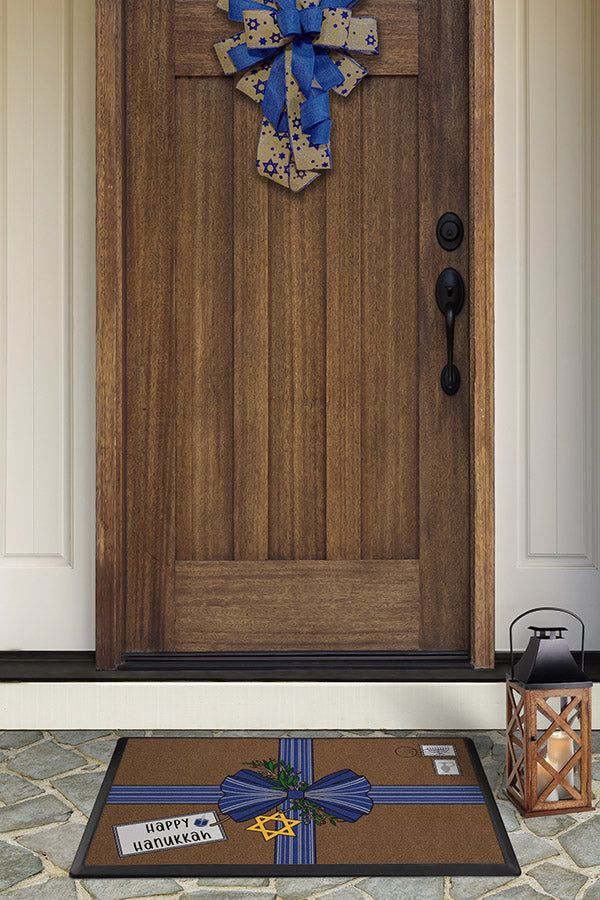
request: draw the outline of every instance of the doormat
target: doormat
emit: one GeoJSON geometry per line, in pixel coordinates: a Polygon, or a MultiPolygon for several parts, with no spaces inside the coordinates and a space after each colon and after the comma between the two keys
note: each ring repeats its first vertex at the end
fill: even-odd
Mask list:
{"type": "Polygon", "coordinates": [[[444,875],[516,875],[521,872],[473,743],[465,738],[259,738],[155,738],[125,738],[118,742],[70,873],[75,877],[213,876],[444,875]]]}

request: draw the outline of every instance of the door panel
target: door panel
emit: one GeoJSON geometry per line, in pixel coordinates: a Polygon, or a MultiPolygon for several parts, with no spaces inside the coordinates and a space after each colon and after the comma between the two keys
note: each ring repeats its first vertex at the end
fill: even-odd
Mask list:
{"type": "MultiPolygon", "coordinates": [[[[454,133],[445,132],[437,99],[423,128],[418,115],[419,91],[428,99],[441,83],[422,40],[425,63],[418,78],[387,62],[386,77],[374,73],[347,99],[333,98],[335,169],[298,197],[258,182],[248,157],[256,140],[257,116],[247,117],[248,102],[223,75],[207,75],[198,61],[193,77],[176,77],[176,237],[174,252],[177,353],[176,561],[185,561],[184,574],[176,562],[172,642],[162,645],[165,650],[298,649],[468,649],[468,403],[443,395],[437,382],[443,336],[436,306],[430,303],[419,335],[418,272],[420,191],[433,196],[437,188],[464,218],[468,200],[468,171],[461,143],[468,134],[467,86],[442,100],[453,100],[454,133]],[[257,254],[259,286],[246,284],[246,265],[257,254]],[[456,555],[449,527],[452,518],[465,542],[456,555]],[[428,152],[419,142],[436,144],[441,136],[446,140],[444,155],[428,152]],[[335,560],[337,564],[305,568],[291,563],[335,560]],[[434,378],[420,368],[435,354],[434,378]],[[360,627],[338,628],[350,616],[360,627]],[[399,562],[397,567],[379,567],[380,560],[399,562]],[[245,485],[256,464],[251,493],[245,485]],[[238,563],[253,561],[251,575],[238,563]],[[455,455],[446,471],[445,450],[455,455]],[[204,566],[219,559],[235,565],[204,566]],[[419,156],[426,168],[420,184],[419,156]],[[443,495],[446,478],[453,487],[443,495]]],[[[469,27],[463,10],[424,30],[461,51],[469,27]]],[[[379,19],[393,19],[392,5],[371,0],[379,19]]],[[[437,214],[425,239],[425,255],[439,265],[431,245],[437,214]]],[[[185,4],[185,23],[210,4],[185,4]]],[[[176,61],[186,42],[177,28],[176,61]]],[[[461,348],[468,349],[468,334],[463,327],[461,348]]]]}
{"type": "MultiPolygon", "coordinates": [[[[222,69],[213,50],[213,44],[236,29],[212,0],[174,0],[175,76],[223,76],[222,69]]],[[[419,0],[363,0],[355,12],[359,15],[375,15],[378,21],[379,45],[386,48],[379,57],[369,57],[368,67],[370,74],[387,75],[417,75],[419,63],[419,0]]]]}
{"type": "Polygon", "coordinates": [[[177,321],[177,386],[176,559],[186,561],[184,578],[176,563],[174,643],[164,649],[193,651],[226,650],[242,640],[244,648],[267,649],[414,649],[419,647],[418,481],[417,208],[417,86],[415,77],[372,78],[366,90],[334,105],[334,117],[343,138],[335,170],[297,199],[264,183],[248,197],[248,180],[257,181],[245,155],[232,147],[250,148],[256,139],[256,116],[247,117],[248,101],[221,76],[176,80],[176,242],[174,247],[177,321]],[[258,246],[263,282],[264,299],[247,286],[245,267],[258,246]],[[247,575],[244,566],[202,566],[213,560],[265,560],[247,575]],[[357,564],[309,567],[310,577],[290,561],[336,561],[357,564]],[[242,595],[256,631],[237,626],[242,595]],[[281,634],[273,619],[298,626],[281,634]],[[339,620],[350,618],[360,627],[339,629],[339,620]],[[246,339],[257,327],[263,329],[263,339],[246,339]],[[245,485],[257,463],[252,493],[245,485]],[[398,560],[397,566],[378,566],[377,560],[398,560]],[[237,222],[241,205],[244,227],[237,222]]]}
{"type": "Polygon", "coordinates": [[[234,495],[232,473],[234,453],[233,400],[233,376],[234,371],[232,281],[233,246],[230,238],[233,226],[231,171],[232,167],[233,128],[231,83],[224,79],[179,79],[176,88],[176,196],[175,289],[177,361],[177,380],[174,399],[177,405],[176,536],[176,557],[182,559],[233,559],[233,538],[232,519],[234,495]]]}
{"type": "Polygon", "coordinates": [[[419,645],[419,566],[417,560],[339,561],[310,560],[301,562],[272,560],[244,562],[176,562],[176,579],[177,612],[173,646],[178,651],[196,652],[231,651],[235,635],[242,636],[244,651],[271,649],[293,651],[322,650],[412,650],[419,645]]]}
{"type": "Polygon", "coordinates": [[[438,272],[452,264],[470,282],[471,89],[470,9],[462,0],[367,0],[358,11],[378,17],[382,56],[368,62],[369,76],[349,98],[332,100],[334,169],[297,196],[258,176],[252,164],[261,112],[216,67],[211,43],[229,33],[231,24],[211,0],[129,0],[124,4],[126,89],[125,106],[127,298],[126,545],[125,652],[321,651],[418,651],[469,652],[472,611],[471,508],[472,415],[470,295],[456,324],[455,351],[462,378],[460,392],[449,398],[439,384],[446,351],[444,322],[434,298],[438,272]],[[467,228],[462,246],[450,256],[436,241],[436,221],[448,208],[459,214],[467,228]]]}
{"type": "Polygon", "coordinates": [[[418,558],[419,552],[418,515],[418,405],[419,359],[417,312],[418,173],[417,80],[409,77],[373,78],[360,98],[362,121],[361,205],[358,220],[362,222],[362,254],[354,261],[354,280],[361,286],[362,314],[355,324],[361,339],[360,369],[362,383],[360,411],[362,525],[361,530],[361,557],[368,559],[418,558]]]}

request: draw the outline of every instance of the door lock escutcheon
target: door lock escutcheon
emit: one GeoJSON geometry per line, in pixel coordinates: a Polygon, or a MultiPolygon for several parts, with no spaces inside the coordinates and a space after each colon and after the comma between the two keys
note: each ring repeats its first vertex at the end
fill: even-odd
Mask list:
{"type": "Polygon", "coordinates": [[[442,215],[438,221],[436,231],[437,238],[440,245],[445,251],[455,251],[461,244],[464,237],[464,229],[463,222],[457,214],[452,212],[447,212],[442,215]]]}
{"type": "Polygon", "coordinates": [[[436,285],[436,302],[445,319],[447,352],[447,362],[441,373],[441,385],[445,393],[450,396],[456,394],[460,386],[460,373],[454,362],[454,335],[455,321],[463,306],[465,295],[464,282],[459,272],[453,268],[446,268],[439,275],[436,285]]]}

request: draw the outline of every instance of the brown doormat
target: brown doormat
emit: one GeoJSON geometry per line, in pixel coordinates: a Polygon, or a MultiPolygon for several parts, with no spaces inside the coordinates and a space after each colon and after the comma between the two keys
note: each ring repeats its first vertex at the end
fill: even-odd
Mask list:
{"type": "Polygon", "coordinates": [[[71,870],[74,877],[212,876],[443,875],[516,875],[521,872],[472,741],[462,738],[375,738],[159,738],[120,739],[115,751],[71,870]]]}

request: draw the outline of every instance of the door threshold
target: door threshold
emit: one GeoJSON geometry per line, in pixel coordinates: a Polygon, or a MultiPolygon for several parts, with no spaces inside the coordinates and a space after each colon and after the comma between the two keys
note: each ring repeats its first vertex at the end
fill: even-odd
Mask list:
{"type": "Polygon", "coordinates": [[[119,670],[168,671],[214,671],[283,672],[290,674],[300,670],[318,674],[340,670],[349,670],[354,673],[358,670],[369,673],[374,669],[422,669],[430,670],[458,668],[470,670],[474,669],[468,654],[462,651],[452,652],[426,651],[415,652],[371,651],[230,651],[224,652],[180,653],[162,652],[126,653],[119,670]]]}
{"type": "MultiPolygon", "coordinates": [[[[203,668],[168,667],[166,659],[162,666],[156,665],[156,654],[130,655],[122,667],[115,670],[97,670],[94,651],[0,651],[0,682],[44,683],[53,682],[262,682],[415,683],[461,683],[504,682],[510,665],[508,652],[497,652],[494,669],[475,669],[465,657],[455,659],[453,664],[433,665],[422,657],[419,665],[403,660],[374,661],[373,657],[354,660],[350,663],[324,666],[322,659],[318,665],[304,663],[295,667],[271,664],[270,668],[259,668],[255,659],[253,665],[244,666],[232,660],[221,660],[221,668],[205,659],[203,668]]],[[[596,682],[600,682],[600,651],[591,651],[586,654],[585,667],[587,675],[596,682]]]]}

